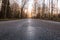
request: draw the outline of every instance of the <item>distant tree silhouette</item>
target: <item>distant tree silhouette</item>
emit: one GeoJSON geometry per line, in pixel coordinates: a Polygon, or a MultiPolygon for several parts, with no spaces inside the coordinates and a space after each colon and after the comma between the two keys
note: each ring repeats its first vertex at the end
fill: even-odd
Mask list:
{"type": "Polygon", "coordinates": [[[42,18],[44,18],[45,8],[45,0],[43,0],[42,5],[42,18]]]}
{"type": "Polygon", "coordinates": [[[10,6],[11,8],[12,19],[13,18],[21,18],[19,16],[20,12],[20,8],[18,4],[15,2],[10,6]]]}
{"type": "Polygon", "coordinates": [[[23,18],[23,9],[26,4],[29,0],[22,0],[22,4],[21,7],[22,5],[21,10],[21,18],[23,18]]]}

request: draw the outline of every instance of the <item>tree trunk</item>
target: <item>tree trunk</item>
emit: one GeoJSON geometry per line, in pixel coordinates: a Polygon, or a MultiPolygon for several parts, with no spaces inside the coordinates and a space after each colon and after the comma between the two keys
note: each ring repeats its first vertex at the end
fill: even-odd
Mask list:
{"type": "Polygon", "coordinates": [[[1,18],[6,18],[7,16],[6,17],[9,6],[9,0],[2,0],[2,4],[1,13],[1,18]]]}

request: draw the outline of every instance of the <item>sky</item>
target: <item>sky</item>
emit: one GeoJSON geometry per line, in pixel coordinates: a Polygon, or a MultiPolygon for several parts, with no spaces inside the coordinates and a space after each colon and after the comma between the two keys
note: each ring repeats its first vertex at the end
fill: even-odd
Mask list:
{"type": "MultiPolygon", "coordinates": [[[[32,10],[32,8],[33,0],[29,0],[28,5],[29,3],[28,10],[32,10]]],[[[10,2],[11,4],[15,2],[16,2],[20,5],[21,4],[21,0],[10,0],[10,2]]],[[[60,0],[58,0],[58,7],[60,10],[60,0]]],[[[0,1],[0,9],[1,7],[1,0],[0,1]]],[[[48,3],[47,0],[46,1],[46,5],[48,3]]],[[[43,0],[39,0],[41,1],[43,0]]],[[[40,3],[41,3],[41,2],[40,1],[40,3]]]]}
{"type": "Polygon", "coordinates": [[[58,0],[58,6],[60,9],[60,0],[58,0]]]}
{"type": "MultiPolygon", "coordinates": [[[[33,3],[33,0],[29,0],[29,6],[30,8],[33,3]]],[[[17,2],[20,6],[21,0],[14,0],[14,2],[17,2]]],[[[58,6],[60,10],[60,0],[58,0],[58,6]]],[[[11,3],[13,3],[13,0],[10,0],[11,3]]],[[[46,0],[46,5],[48,2],[48,0],[46,0]]],[[[41,1],[43,0],[39,0],[41,1]]],[[[41,2],[40,1],[40,3],[41,3],[41,2]]]]}
{"type": "MultiPolygon", "coordinates": [[[[28,4],[28,10],[32,10],[32,8],[33,0],[29,0],[27,4],[28,4]]],[[[21,0],[14,0],[14,2],[16,2],[20,5],[21,4],[21,0]]],[[[13,3],[13,0],[10,0],[11,4],[13,3]]]]}
{"type": "Polygon", "coordinates": [[[29,0],[29,1],[28,5],[29,3],[28,10],[30,10],[31,13],[33,2],[33,0],[29,0]]]}

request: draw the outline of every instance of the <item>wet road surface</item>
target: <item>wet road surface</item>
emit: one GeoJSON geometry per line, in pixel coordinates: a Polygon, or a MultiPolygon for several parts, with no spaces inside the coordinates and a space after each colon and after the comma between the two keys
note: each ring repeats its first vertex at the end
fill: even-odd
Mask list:
{"type": "Polygon", "coordinates": [[[0,22],[0,40],[60,40],[60,22],[49,21],[36,19],[21,19],[23,20],[18,20],[14,21],[16,20],[12,21],[4,21],[0,22]]]}

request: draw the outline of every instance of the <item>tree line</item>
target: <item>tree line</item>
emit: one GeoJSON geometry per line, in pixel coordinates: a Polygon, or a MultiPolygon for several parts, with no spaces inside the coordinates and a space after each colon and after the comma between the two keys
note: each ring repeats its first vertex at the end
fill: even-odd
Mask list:
{"type": "Polygon", "coordinates": [[[46,1],[44,0],[40,0],[42,1],[41,5],[39,1],[39,3],[35,0],[36,1],[34,5],[32,15],[34,13],[38,15],[31,17],[34,18],[43,19],[56,20],[60,20],[60,13],[57,11],[59,11],[58,4],[58,0],[48,0],[48,5],[46,5],[46,1]],[[37,5],[36,6],[36,4],[37,4],[37,5]]]}
{"type": "Polygon", "coordinates": [[[9,0],[2,0],[2,4],[0,14],[0,18],[5,18],[3,19],[8,18],[27,18],[23,15],[27,15],[23,13],[25,12],[23,11],[24,9],[24,7],[28,1],[29,0],[23,0],[21,1],[22,5],[21,6],[23,7],[20,8],[18,4],[15,2],[11,5],[10,4],[9,0]]]}
{"type": "MultiPolygon", "coordinates": [[[[40,5],[41,0],[39,3],[38,0],[34,0],[34,3],[32,7],[33,7],[32,10],[31,14],[32,18],[47,19],[54,20],[52,19],[57,20],[59,17],[60,19],[60,14],[58,14],[58,4],[58,0],[48,0],[48,5],[46,5],[45,0],[42,0],[42,3],[40,5]],[[55,7],[56,5],[57,7],[55,7]],[[55,2],[54,3],[54,1],[55,1],[55,2]],[[55,13],[56,13],[56,14],[55,15],[55,13]],[[34,15],[34,16],[33,17],[33,15],[34,15]]],[[[2,0],[2,4],[0,14],[0,18],[27,18],[27,16],[29,15],[25,14],[24,9],[25,6],[29,0],[22,0],[21,3],[23,5],[19,6],[15,1],[11,6],[9,0],[2,0]]]]}

